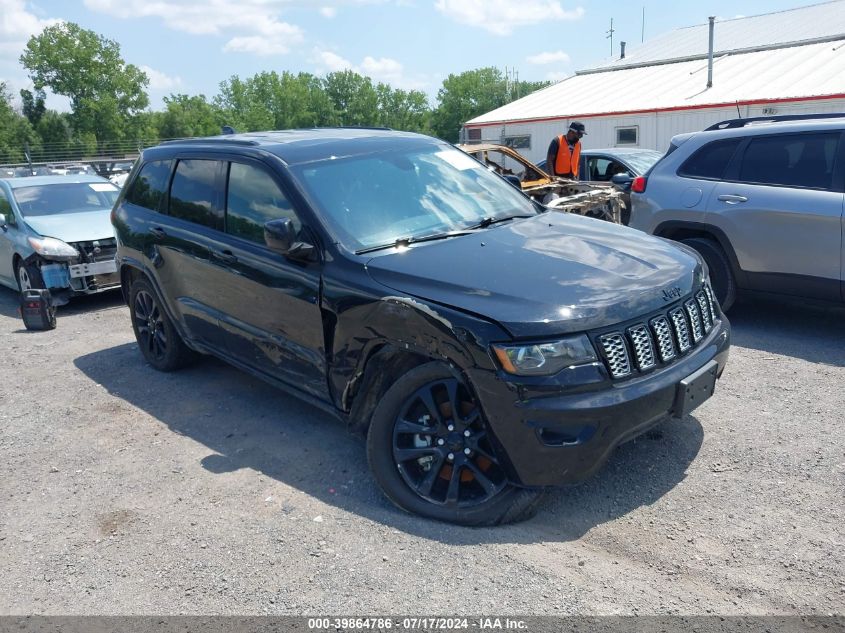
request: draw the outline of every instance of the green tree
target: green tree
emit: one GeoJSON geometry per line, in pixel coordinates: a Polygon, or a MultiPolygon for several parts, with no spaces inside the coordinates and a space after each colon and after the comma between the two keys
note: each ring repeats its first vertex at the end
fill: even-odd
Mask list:
{"type": "Polygon", "coordinates": [[[28,71],[37,91],[47,87],[55,94],[67,96],[71,103],[71,121],[75,131],[80,135],[93,134],[99,145],[108,140],[122,139],[136,116],[148,106],[148,98],[145,91],[149,79],[137,66],[123,62],[118,44],[76,24],[67,22],[47,27],[41,33],[30,38],[19,60],[28,71]]]}
{"type": "Polygon", "coordinates": [[[237,131],[247,131],[309,127],[338,124],[338,120],[332,102],[324,90],[322,80],[308,73],[293,74],[289,73],[263,72],[244,80],[235,75],[220,84],[220,93],[212,99],[222,123],[233,126],[237,131]]]}
{"type": "Polygon", "coordinates": [[[223,118],[223,123],[232,127],[240,132],[274,129],[274,117],[266,103],[262,103],[256,92],[253,79],[242,80],[236,75],[220,84],[220,93],[214,97],[213,102],[220,112],[223,118]]]}
{"type": "Polygon", "coordinates": [[[378,96],[371,79],[349,70],[329,73],[323,80],[324,90],[332,104],[334,111],[335,124],[350,126],[373,126],[379,124],[378,101],[378,96]]]}
{"type": "Polygon", "coordinates": [[[423,133],[429,133],[430,107],[426,96],[422,91],[394,89],[388,85],[379,83],[376,87],[378,104],[379,124],[393,129],[423,133]]]}
{"type": "Polygon", "coordinates": [[[157,127],[158,135],[162,138],[173,138],[206,136],[219,134],[221,127],[221,118],[219,110],[206,100],[205,95],[190,96],[186,94],[172,94],[164,99],[166,110],[158,116],[157,127]]]}
{"type": "Polygon", "coordinates": [[[540,88],[547,86],[549,82],[518,82],[509,86],[502,73],[493,66],[464,72],[458,75],[451,74],[445,80],[437,95],[438,105],[432,116],[432,126],[434,134],[450,142],[457,142],[462,125],[468,120],[502,106],[517,98],[522,97],[540,88]]]}
{"type": "Polygon", "coordinates": [[[28,119],[32,126],[36,127],[46,111],[45,99],[46,97],[44,90],[36,90],[34,93],[25,89],[21,89],[20,94],[22,101],[22,113],[28,119]]]}
{"type": "Polygon", "coordinates": [[[40,146],[40,139],[33,129],[27,118],[17,113],[11,104],[11,96],[8,92],[5,83],[0,82],[0,162],[23,162],[25,158],[24,153],[25,145],[29,144],[32,150],[38,150],[40,146]]]}

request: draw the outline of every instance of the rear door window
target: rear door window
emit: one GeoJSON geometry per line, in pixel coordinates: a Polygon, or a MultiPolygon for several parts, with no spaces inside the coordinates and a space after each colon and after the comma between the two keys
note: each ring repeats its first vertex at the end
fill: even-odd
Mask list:
{"type": "Polygon", "coordinates": [[[738,146],[743,139],[739,138],[732,138],[712,142],[700,148],[682,164],[678,171],[678,175],[683,177],[719,180],[723,178],[726,169],[738,146]]]}
{"type": "Polygon", "coordinates": [[[164,161],[153,161],[144,165],[135,179],[126,195],[126,202],[156,211],[160,208],[161,202],[166,192],[171,171],[172,161],[166,160],[164,161]]]}
{"type": "Polygon", "coordinates": [[[297,232],[302,225],[294,212],[291,204],[269,173],[256,166],[238,163],[231,163],[227,196],[226,227],[227,233],[262,244],[264,243],[264,224],[271,220],[287,218],[291,219],[297,232]]]}
{"type": "Polygon", "coordinates": [[[189,159],[178,162],[171,186],[170,195],[169,214],[175,217],[220,231],[224,230],[224,216],[217,185],[218,177],[221,172],[221,161],[189,159]]]}
{"type": "Polygon", "coordinates": [[[834,164],[839,142],[840,133],[808,133],[771,136],[755,137],[750,142],[744,154],[738,180],[743,182],[784,186],[829,189],[832,184],[834,164]]]}

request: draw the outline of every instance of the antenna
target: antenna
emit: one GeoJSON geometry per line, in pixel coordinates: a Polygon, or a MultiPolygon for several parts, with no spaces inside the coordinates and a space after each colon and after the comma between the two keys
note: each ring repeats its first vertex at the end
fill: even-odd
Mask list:
{"type": "Polygon", "coordinates": [[[611,18],[610,23],[610,28],[607,32],[606,38],[610,38],[610,55],[612,56],[614,51],[613,46],[613,35],[615,31],[613,27],[613,18],[611,18]]]}

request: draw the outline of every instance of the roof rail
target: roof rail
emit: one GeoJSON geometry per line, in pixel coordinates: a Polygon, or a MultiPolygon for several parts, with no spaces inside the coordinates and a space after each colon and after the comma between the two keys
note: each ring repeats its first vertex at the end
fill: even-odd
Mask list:
{"type": "Polygon", "coordinates": [[[845,113],[817,113],[815,114],[804,114],[780,115],[733,119],[720,122],[707,127],[704,131],[710,131],[727,129],[740,128],[753,123],[770,123],[786,121],[792,121],[835,118],[845,118],[845,113]]]}
{"type": "Polygon", "coordinates": [[[393,128],[382,126],[369,126],[347,125],[342,125],[340,126],[333,126],[337,129],[355,129],[368,130],[389,131],[393,131],[393,128]]]}
{"type": "Polygon", "coordinates": [[[258,141],[240,138],[233,138],[225,136],[219,137],[207,137],[191,138],[177,139],[162,141],[159,145],[182,144],[196,144],[221,143],[246,146],[256,146],[260,144],[258,141]]]}

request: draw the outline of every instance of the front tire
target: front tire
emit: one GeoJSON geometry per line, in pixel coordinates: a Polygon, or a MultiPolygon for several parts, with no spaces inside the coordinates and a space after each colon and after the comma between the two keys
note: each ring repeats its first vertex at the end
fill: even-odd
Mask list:
{"type": "Polygon", "coordinates": [[[15,270],[16,278],[20,292],[31,289],[41,289],[45,288],[44,282],[40,272],[37,267],[27,264],[19,258],[16,263],[15,270]]]}
{"type": "Polygon", "coordinates": [[[705,238],[687,238],[681,242],[697,251],[702,257],[709,268],[711,284],[722,311],[727,312],[735,301],[736,295],[736,283],[732,268],[727,256],[721,246],[713,240],[705,238]]]}
{"type": "Polygon", "coordinates": [[[190,363],[195,357],[195,353],[186,346],[165,312],[155,291],[145,279],[138,279],[131,284],[129,305],[133,329],[140,351],[149,364],[159,371],[168,372],[181,368],[190,363]]]}
{"type": "Polygon", "coordinates": [[[487,526],[520,521],[532,516],[542,495],[541,491],[518,488],[509,481],[500,455],[479,405],[465,384],[444,363],[432,362],[412,369],[397,380],[387,391],[374,411],[367,439],[368,460],[373,474],[386,496],[403,510],[437,520],[471,526],[487,526]]]}

